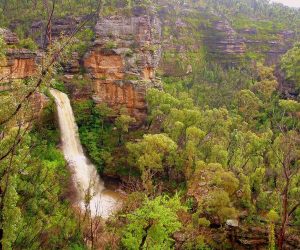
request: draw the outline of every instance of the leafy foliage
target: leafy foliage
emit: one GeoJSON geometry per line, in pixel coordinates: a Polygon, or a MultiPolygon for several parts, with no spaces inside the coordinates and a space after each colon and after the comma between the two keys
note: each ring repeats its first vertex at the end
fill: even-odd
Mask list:
{"type": "Polygon", "coordinates": [[[176,212],[185,208],[180,203],[179,197],[175,195],[172,199],[166,196],[159,196],[152,200],[146,199],[141,208],[138,209],[131,214],[127,215],[128,223],[124,230],[122,242],[126,249],[170,249],[175,242],[170,238],[171,234],[180,229],[181,225],[179,221],[176,212]]]}
{"type": "Polygon", "coordinates": [[[287,76],[287,80],[288,79],[292,81],[296,84],[297,88],[300,88],[300,76],[299,71],[300,71],[299,67],[300,63],[300,44],[298,43],[282,57],[281,64],[282,69],[283,69],[287,76]]]}
{"type": "MultiPolygon", "coordinates": [[[[7,178],[2,179],[0,187],[5,188],[6,182],[9,181],[9,188],[5,197],[1,202],[4,207],[2,215],[4,222],[1,226],[4,232],[2,243],[5,249],[18,248],[22,248],[39,249],[41,245],[46,248],[56,245],[62,248],[71,242],[75,242],[80,243],[80,229],[78,229],[74,214],[67,201],[62,201],[61,198],[64,194],[64,191],[69,180],[69,175],[63,155],[56,147],[57,140],[51,140],[57,138],[50,136],[53,131],[40,127],[38,132],[33,132],[24,138],[24,143],[18,147],[12,168],[10,169],[11,175],[7,178]],[[46,237],[48,240],[41,240],[46,237]],[[43,130],[43,134],[38,134],[43,130]],[[45,132],[49,132],[47,137],[45,132]]],[[[2,161],[0,167],[1,175],[4,174],[5,168],[8,162],[2,161]]],[[[5,151],[8,142],[2,139],[0,147],[5,151]]],[[[17,130],[12,128],[11,132],[13,137],[16,136],[17,130]]]]}

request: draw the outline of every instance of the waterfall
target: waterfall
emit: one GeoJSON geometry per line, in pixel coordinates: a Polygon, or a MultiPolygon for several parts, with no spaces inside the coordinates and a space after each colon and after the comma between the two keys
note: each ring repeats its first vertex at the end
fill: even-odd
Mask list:
{"type": "Polygon", "coordinates": [[[79,138],[78,128],[76,124],[72,108],[68,97],[66,94],[52,88],[50,91],[55,100],[57,108],[61,136],[62,148],[65,158],[69,165],[72,173],[73,180],[75,183],[79,196],[79,206],[83,209],[85,209],[87,205],[85,201],[88,194],[92,196],[88,205],[91,212],[91,216],[100,216],[107,219],[116,208],[118,202],[117,195],[113,192],[105,189],[103,181],[100,178],[94,165],[90,163],[90,162],[85,155],[79,138]]]}

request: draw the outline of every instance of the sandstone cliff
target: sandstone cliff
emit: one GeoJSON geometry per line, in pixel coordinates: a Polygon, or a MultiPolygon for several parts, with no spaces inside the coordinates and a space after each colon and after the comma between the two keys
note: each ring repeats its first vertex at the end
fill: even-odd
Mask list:
{"type": "Polygon", "coordinates": [[[23,79],[27,77],[33,76],[36,71],[36,67],[37,67],[35,59],[36,59],[36,55],[35,53],[25,49],[8,49],[6,55],[6,60],[3,61],[0,67],[1,67],[1,74],[3,77],[1,78],[1,82],[9,81],[11,79],[23,79]]]}
{"type": "MultiPolygon", "coordinates": [[[[0,60],[0,91],[5,91],[11,89],[11,81],[18,80],[23,80],[29,77],[34,76],[37,70],[37,55],[36,53],[26,49],[17,49],[16,46],[19,42],[19,40],[15,33],[5,29],[0,29],[0,34],[3,38],[4,42],[10,47],[6,50],[5,57],[0,60]]],[[[42,110],[45,106],[47,102],[47,98],[42,94],[36,91],[31,97],[32,110],[32,114],[36,117],[40,115],[42,110]]],[[[28,119],[32,119],[31,115],[28,119]]]]}
{"type": "Polygon", "coordinates": [[[159,15],[162,22],[162,30],[163,50],[161,63],[160,65],[161,73],[168,76],[183,76],[203,67],[203,61],[212,61],[228,67],[239,65],[243,62],[251,62],[251,60],[260,60],[269,65],[277,64],[279,59],[294,43],[296,35],[294,31],[282,27],[267,20],[251,17],[233,16],[229,19],[217,10],[211,8],[206,4],[194,1],[194,3],[170,3],[165,0],[160,0],[161,4],[159,15]]]}
{"type": "MultiPolygon", "coordinates": [[[[95,27],[90,26],[84,27],[95,32],[93,44],[88,50],[83,58],[77,52],[73,53],[71,60],[64,65],[64,80],[67,84],[68,88],[72,90],[73,98],[78,98],[91,96],[98,103],[105,102],[117,112],[123,107],[127,108],[129,114],[136,118],[138,125],[144,123],[147,113],[147,105],[145,100],[146,90],[151,87],[161,87],[155,76],[155,71],[159,64],[161,56],[161,23],[154,10],[149,10],[137,6],[132,8],[130,15],[110,15],[100,18],[96,23],[95,27]],[[79,89],[75,82],[77,79],[86,80],[87,84],[85,88],[79,89]]],[[[2,68],[3,75],[7,75],[12,79],[22,79],[34,74],[35,68],[35,53],[25,50],[16,50],[12,49],[7,54],[7,62],[3,63],[2,68]]],[[[61,34],[70,35],[74,30],[86,17],[71,17],[53,19],[51,39],[57,39],[61,34]]],[[[45,24],[41,21],[36,21],[32,23],[29,33],[41,47],[45,44],[43,32],[45,24]]],[[[14,40],[12,34],[10,34],[10,41],[14,40]]],[[[88,25],[92,25],[91,21],[88,25]]]]}
{"type": "Polygon", "coordinates": [[[161,51],[160,48],[161,28],[159,19],[153,14],[137,11],[131,16],[110,16],[101,18],[95,27],[96,39],[92,48],[85,56],[84,61],[84,66],[93,82],[93,99],[99,103],[104,102],[117,111],[122,107],[126,107],[130,115],[134,116],[139,124],[145,120],[147,108],[145,98],[147,88],[160,85],[155,78],[155,70],[159,63],[161,51]]]}
{"type": "MultiPolygon", "coordinates": [[[[293,31],[281,29],[280,27],[270,27],[265,20],[247,20],[248,22],[242,22],[233,17],[231,21],[216,11],[203,6],[184,3],[171,3],[165,0],[160,0],[160,6],[156,11],[139,6],[135,6],[128,13],[116,12],[100,17],[97,22],[93,20],[84,27],[94,32],[93,44],[83,58],[81,53],[74,52],[72,58],[65,66],[65,80],[74,92],[73,98],[88,98],[92,96],[97,103],[104,102],[117,111],[122,107],[126,107],[131,115],[140,123],[145,119],[147,108],[145,97],[147,87],[159,87],[154,72],[158,70],[162,75],[181,76],[189,74],[205,66],[205,62],[211,60],[227,66],[233,66],[259,58],[269,64],[276,64],[281,55],[293,44],[295,34],[293,31]],[[75,81],[79,78],[89,83],[83,89],[77,88],[75,81]],[[252,28],[246,28],[250,22],[252,28]]],[[[34,74],[35,54],[25,50],[13,50],[8,53],[7,62],[1,65],[3,71],[15,79],[27,77],[34,74]]],[[[62,18],[55,18],[52,23],[52,39],[58,38],[61,34],[68,35],[88,16],[75,17],[67,16],[62,18]]],[[[30,30],[31,36],[42,46],[45,38],[43,32],[45,24],[41,21],[33,21],[30,30]]],[[[6,34],[8,44],[16,43],[17,38],[12,34],[6,34]]]]}
{"type": "MultiPolygon", "coordinates": [[[[36,63],[36,53],[26,49],[9,48],[7,49],[5,58],[1,60],[0,67],[0,82],[4,83],[5,82],[9,82],[10,80],[23,79],[28,77],[33,76],[36,71],[37,64],[36,63]]],[[[14,45],[18,44],[18,39],[16,35],[10,31],[4,29],[0,29],[0,34],[4,39],[7,45],[14,45]]]]}

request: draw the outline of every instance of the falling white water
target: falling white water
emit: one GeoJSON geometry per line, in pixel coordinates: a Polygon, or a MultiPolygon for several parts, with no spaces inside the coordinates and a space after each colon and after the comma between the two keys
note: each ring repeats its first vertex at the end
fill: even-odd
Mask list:
{"type": "Polygon", "coordinates": [[[100,178],[94,165],[91,164],[85,155],[79,138],[78,130],[68,96],[66,94],[54,89],[49,90],[54,97],[57,108],[60,129],[63,153],[72,171],[75,184],[80,197],[79,202],[80,207],[84,209],[86,208],[85,198],[87,194],[93,195],[88,205],[90,209],[92,217],[99,216],[107,218],[113,213],[117,206],[118,202],[117,195],[113,192],[105,189],[103,181],[100,178]]]}

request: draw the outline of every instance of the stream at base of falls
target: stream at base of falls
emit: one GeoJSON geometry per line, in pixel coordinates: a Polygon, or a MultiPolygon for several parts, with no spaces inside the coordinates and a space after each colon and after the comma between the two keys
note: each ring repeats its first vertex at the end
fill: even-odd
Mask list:
{"type": "Polygon", "coordinates": [[[115,211],[120,204],[121,201],[120,194],[111,190],[106,189],[103,182],[97,172],[96,168],[85,155],[79,137],[78,128],[74,116],[70,101],[67,95],[55,89],[51,89],[50,91],[55,100],[58,116],[63,153],[66,160],[67,161],[72,173],[72,178],[75,184],[78,195],[78,204],[83,210],[88,205],[92,217],[99,216],[106,219],[115,211]],[[87,197],[91,197],[90,199],[86,199],[87,197]],[[85,200],[89,200],[89,202],[85,202],[85,200]]]}

